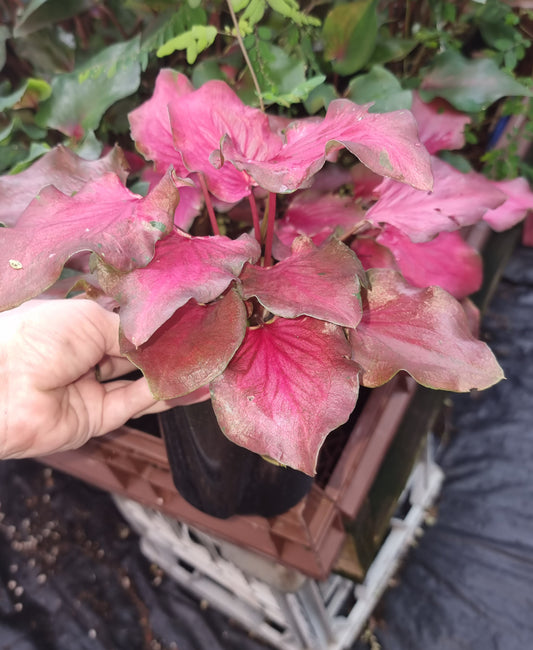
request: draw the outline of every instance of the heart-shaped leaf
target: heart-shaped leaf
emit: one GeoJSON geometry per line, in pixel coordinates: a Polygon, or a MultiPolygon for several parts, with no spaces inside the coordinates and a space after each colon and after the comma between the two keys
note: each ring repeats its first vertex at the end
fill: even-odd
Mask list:
{"type": "Polygon", "coordinates": [[[421,100],[419,94],[414,92],[411,110],[418,124],[420,139],[432,155],[442,150],[451,150],[462,149],[465,144],[465,138],[464,134],[465,126],[471,122],[471,118],[463,113],[455,110],[447,101],[438,98],[428,103],[421,100]]]}
{"type": "Polygon", "coordinates": [[[343,243],[335,239],[330,239],[318,248],[306,237],[299,237],[294,241],[291,256],[272,267],[266,268],[247,265],[241,276],[243,296],[247,299],[255,296],[263,306],[272,313],[285,318],[295,318],[299,316],[306,315],[347,327],[356,327],[361,318],[360,287],[360,279],[364,274],[361,264],[353,252],[343,243]]]}
{"type": "Polygon", "coordinates": [[[365,293],[363,318],[357,329],[349,331],[353,350],[353,357],[362,368],[361,382],[366,386],[374,387],[384,384],[400,371],[405,370],[423,385],[432,388],[462,392],[489,387],[504,378],[502,370],[488,346],[473,337],[463,308],[449,293],[435,286],[424,289],[411,287],[402,278],[400,274],[390,270],[379,269],[368,272],[372,289],[365,293]]]}
{"type": "Polygon", "coordinates": [[[118,175],[121,181],[125,183],[127,176],[128,165],[122,151],[119,147],[115,147],[104,157],[98,160],[90,161],[81,158],[66,148],[60,145],[44,155],[27,169],[17,174],[0,176],[0,222],[8,226],[13,226],[20,215],[42,188],[48,185],[52,185],[65,194],[69,195],[80,190],[87,181],[93,180],[108,172],[113,172],[118,175]]]}
{"type": "Polygon", "coordinates": [[[17,19],[14,28],[14,36],[18,38],[29,35],[40,29],[49,25],[53,25],[70,18],[76,15],[92,8],[94,4],[89,0],[33,0],[24,5],[24,9],[17,19]]]}
{"type": "Polygon", "coordinates": [[[322,194],[311,190],[298,194],[290,204],[283,218],[276,222],[276,233],[282,243],[287,246],[291,246],[295,237],[299,235],[305,235],[313,239],[315,244],[319,245],[332,235],[340,237],[348,233],[359,223],[364,219],[364,212],[360,205],[350,196],[342,196],[335,194],[322,194]]]}
{"type": "Polygon", "coordinates": [[[378,200],[367,212],[366,219],[376,225],[391,224],[410,237],[413,242],[426,242],[443,231],[450,231],[479,222],[487,210],[495,208],[505,200],[505,195],[488,179],[476,172],[462,173],[447,163],[433,156],[432,165],[434,177],[434,188],[432,192],[422,192],[390,179],[385,179],[375,190],[378,200]]]}
{"type": "Polygon", "coordinates": [[[276,221],[273,248],[273,255],[278,260],[282,260],[290,256],[292,243],[300,235],[308,236],[318,247],[333,235],[340,238],[353,230],[364,218],[364,212],[360,205],[350,196],[342,196],[335,194],[324,194],[311,190],[298,193],[291,203],[282,219],[276,221]]]}
{"type": "Polygon", "coordinates": [[[155,397],[159,399],[170,399],[191,393],[211,381],[224,370],[242,342],[246,331],[246,308],[236,290],[232,289],[221,299],[207,306],[199,305],[192,299],[177,310],[143,345],[136,347],[126,338],[121,330],[121,351],[138,367],[142,370],[155,397]]]}
{"type": "Polygon", "coordinates": [[[131,129],[131,134],[136,144],[137,149],[149,160],[154,161],[156,170],[160,173],[164,173],[172,165],[179,176],[187,176],[188,172],[179,153],[174,146],[169,115],[169,106],[178,101],[182,96],[192,92],[194,88],[186,76],[169,69],[164,69],[159,72],[152,97],[128,115],[131,129]]]}
{"type": "Polygon", "coordinates": [[[250,156],[230,137],[225,137],[220,145],[223,159],[230,161],[240,170],[247,172],[262,187],[270,191],[284,193],[293,191],[309,183],[310,178],[324,165],[327,155],[344,147],[359,158],[361,162],[378,174],[396,179],[422,189],[431,189],[432,183],[429,154],[419,141],[416,123],[411,113],[405,110],[388,113],[368,113],[368,106],[360,106],[345,99],[331,101],[324,120],[304,119],[293,122],[286,130],[286,142],[278,152],[270,151],[268,157],[250,156]]]}
{"type": "MultiPolygon", "coordinates": [[[[202,191],[195,183],[196,175],[194,174],[189,177],[180,179],[180,199],[174,215],[174,224],[183,231],[188,232],[195,219],[200,213],[204,204],[204,199],[202,191]]],[[[151,168],[145,168],[142,173],[141,178],[141,182],[148,183],[151,189],[158,183],[162,176],[162,174],[151,168]]]]}
{"type": "Polygon", "coordinates": [[[347,100],[336,100],[331,103],[324,120],[306,119],[294,122],[286,129],[286,135],[280,133],[275,122],[259,110],[245,105],[227,84],[219,80],[209,81],[197,90],[189,91],[188,83],[183,76],[165,72],[152,99],[130,115],[133,134],[141,151],[162,166],[174,161],[179,153],[187,170],[204,174],[208,188],[217,198],[231,204],[250,194],[253,181],[271,192],[291,192],[305,184],[324,164],[328,153],[345,147],[359,157],[362,162],[378,174],[392,177],[424,189],[430,189],[432,182],[428,154],[418,140],[416,123],[408,110],[382,114],[370,114],[365,106],[358,106],[347,100]],[[167,109],[170,117],[174,151],[168,138],[167,109]],[[152,112],[156,117],[149,126],[144,125],[152,112]],[[202,129],[191,129],[191,124],[202,124],[202,129]]]}
{"type": "Polygon", "coordinates": [[[147,264],[153,256],[156,242],[172,228],[174,211],[179,198],[179,193],[172,175],[168,173],[146,198],[130,193],[115,174],[109,173],[87,184],[74,197],[67,196],[52,186],[45,187],[20,217],[14,228],[0,228],[0,308],[8,309],[39,294],[57,280],[66,261],[77,252],[89,250],[94,252],[108,264],[123,272],[147,264]]]}
{"type": "Polygon", "coordinates": [[[211,383],[213,407],[222,430],[229,439],[246,448],[311,475],[315,473],[318,453],[327,434],[347,420],[356,403],[358,391],[358,366],[349,358],[350,350],[342,328],[325,322],[306,317],[288,320],[279,318],[256,329],[249,329],[243,343],[224,372],[211,383]]]}
{"type": "Polygon", "coordinates": [[[393,227],[388,226],[377,237],[378,242],[389,249],[393,254],[400,271],[408,282],[415,287],[439,286],[447,291],[459,300],[475,292],[480,288],[482,280],[482,260],[477,251],[467,244],[458,232],[444,232],[428,242],[414,243],[405,235],[393,227]]]}
{"type": "Polygon", "coordinates": [[[355,238],[350,246],[355,253],[362,264],[365,270],[371,269],[382,268],[393,269],[399,271],[399,267],[391,250],[385,246],[378,243],[374,237],[370,236],[361,236],[355,238]]]}
{"type": "Polygon", "coordinates": [[[208,303],[218,298],[239,275],[246,261],[256,262],[260,255],[260,248],[255,239],[245,234],[235,240],[220,236],[204,237],[195,237],[176,231],[157,244],[154,258],[145,269],[137,269],[128,274],[120,273],[100,262],[97,267],[98,279],[103,289],[117,300],[121,307],[121,323],[125,337],[138,346],[148,340],[161,325],[192,298],[199,303],[208,303]]]}
{"type": "Polygon", "coordinates": [[[444,98],[460,111],[469,112],[477,112],[485,109],[498,99],[508,96],[533,96],[533,92],[518,82],[511,76],[499,68],[495,60],[487,58],[472,60],[467,59],[458,52],[451,49],[445,51],[437,56],[429,73],[424,78],[420,88],[420,96],[426,102],[438,97],[444,98]]]}
{"type": "Polygon", "coordinates": [[[368,73],[355,76],[350,82],[345,96],[358,104],[373,103],[370,108],[370,112],[380,112],[380,113],[404,109],[410,109],[412,102],[412,91],[403,89],[397,77],[389,71],[381,66],[374,65],[368,73]]]}
{"type": "Polygon", "coordinates": [[[351,2],[337,5],[329,11],[325,21],[322,34],[324,41],[324,56],[327,61],[331,61],[333,70],[340,75],[350,75],[361,69],[369,60],[374,50],[378,31],[377,0],[356,0],[351,2]]]}
{"type": "Polygon", "coordinates": [[[219,153],[220,140],[228,136],[242,154],[253,160],[264,160],[270,158],[278,152],[282,145],[282,138],[271,129],[269,119],[262,111],[245,105],[228,85],[218,80],[213,80],[205,84],[196,91],[182,95],[168,106],[175,149],[180,152],[186,167],[190,172],[202,172],[205,176],[208,188],[218,198],[229,203],[235,202],[248,195],[251,190],[251,182],[249,178],[230,164],[225,164],[219,153]],[[191,124],[201,124],[203,128],[191,129],[191,124]]]}
{"type": "Polygon", "coordinates": [[[140,39],[138,36],[130,40],[114,44],[100,51],[72,73],[67,73],[56,76],[52,82],[52,96],[40,109],[36,116],[36,122],[41,126],[56,129],[73,138],[81,139],[86,132],[97,128],[106,110],[116,102],[135,92],[140,85],[140,68],[139,57],[140,39]]]}
{"type": "Polygon", "coordinates": [[[498,207],[486,212],[483,218],[495,231],[502,231],[511,228],[522,220],[526,216],[529,211],[533,210],[533,193],[528,182],[525,178],[516,178],[516,179],[494,182],[494,185],[507,196],[505,202],[498,207]]]}

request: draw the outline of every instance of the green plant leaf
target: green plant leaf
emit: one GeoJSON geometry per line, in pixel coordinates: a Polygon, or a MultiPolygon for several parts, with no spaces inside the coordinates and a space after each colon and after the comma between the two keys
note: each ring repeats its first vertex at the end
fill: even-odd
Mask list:
{"type": "Polygon", "coordinates": [[[338,95],[335,87],[331,84],[323,84],[325,83],[319,85],[309,92],[307,99],[304,100],[304,105],[307,112],[312,115],[329,106],[329,103],[335,99],[338,99],[338,95]]]}
{"type": "Polygon", "coordinates": [[[443,160],[451,165],[456,169],[466,174],[472,171],[472,166],[466,158],[460,154],[454,152],[443,150],[438,155],[441,160],[443,160]]]}
{"type": "Polygon", "coordinates": [[[96,3],[92,0],[32,0],[27,6],[16,22],[14,28],[14,37],[25,36],[49,25],[54,24],[72,17],[93,7],[96,3]]]}
{"type": "Polygon", "coordinates": [[[0,112],[2,112],[9,108],[12,108],[23,96],[27,86],[27,81],[21,87],[7,95],[4,94],[0,96],[0,112]]]}
{"type": "Polygon", "coordinates": [[[267,92],[262,95],[266,103],[276,103],[282,106],[288,107],[292,104],[299,103],[307,99],[310,92],[322,84],[326,79],[325,75],[319,75],[303,81],[297,85],[292,87],[290,91],[285,93],[277,94],[267,92]]]}
{"type": "Polygon", "coordinates": [[[2,144],[2,155],[0,158],[0,173],[8,173],[10,169],[27,155],[27,149],[19,142],[11,142],[8,144],[2,144]]]}
{"type": "Polygon", "coordinates": [[[370,59],[371,63],[378,64],[382,64],[402,60],[415,48],[418,43],[415,39],[407,39],[391,35],[385,32],[379,34],[377,40],[375,49],[370,59]]]}
{"type": "Polygon", "coordinates": [[[285,17],[289,18],[298,25],[303,25],[320,26],[320,20],[314,17],[301,12],[298,2],[295,0],[266,0],[271,9],[285,17]]]}
{"type": "Polygon", "coordinates": [[[4,128],[0,129],[0,143],[6,139],[10,135],[13,130],[15,124],[14,120],[11,120],[4,128]]]}
{"type": "MultiPolygon", "coordinates": [[[[290,56],[285,50],[268,42],[258,39],[250,46],[250,57],[261,88],[264,101],[268,104],[278,104],[285,107],[304,101],[312,90],[322,84],[325,79],[325,75],[317,75],[307,80],[306,75],[306,63],[297,56],[290,56]]],[[[249,37],[246,41],[254,39],[249,37]]]]}
{"type": "Polygon", "coordinates": [[[324,56],[327,61],[331,61],[333,69],[336,73],[343,75],[351,75],[364,67],[369,60],[374,50],[378,31],[377,0],[357,0],[350,3],[336,6],[327,14],[322,33],[324,41],[324,56]]]}
{"type": "Polygon", "coordinates": [[[26,157],[11,168],[9,174],[16,174],[24,170],[32,163],[50,150],[50,146],[48,144],[39,142],[32,142],[28,153],[26,157]]]}
{"type": "Polygon", "coordinates": [[[102,154],[103,144],[96,137],[93,131],[88,131],[86,134],[84,139],[79,144],[75,151],[77,155],[86,160],[97,160],[102,154]]]}
{"type": "Polygon", "coordinates": [[[252,34],[255,26],[262,19],[266,9],[266,0],[251,0],[247,5],[243,13],[239,18],[239,27],[241,34],[246,35],[252,34]]]}
{"type": "Polygon", "coordinates": [[[36,116],[36,122],[40,126],[56,129],[75,139],[81,139],[87,130],[96,130],[103,115],[112,104],[136,91],[140,82],[139,44],[141,39],[137,35],[134,39],[106,47],[73,72],[57,76],[52,80],[52,96],[40,109],[36,116]]]}
{"type": "Polygon", "coordinates": [[[27,61],[33,65],[35,71],[48,76],[73,71],[75,63],[75,46],[74,39],[69,39],[69,34],[58,27],[46,27],[26,37],[20,37],[12,41],[12,45],[18,57],[27,61]]]}
{"type": "Polygon", "coordinates": [[[167,41],[157,49],[156,56],[161,57],[167,56],[178,50],[186,50],[187,64],[191,65],[195,62],[198,55],[200,53],[212,45],[217,35],[217,30],[214,26],[194,25],[191,29],[167,41]]]}
{"type": "Polygon", "coordinates": [[[0,25],[0,70],[3,68],[6,61],[6,41],[11,37],[10,31],[8,27],[4,25],[0,25]]]}
{"type": "Polygon", "coordinates": [[[506,19],[512,12],[511,8],[502,2],[489,2],[481,10],[478,21],[478,25],[482,36],[485,42],[492,47],[498,50],[504,51],[514,46],[521,37],[519,33],[506,19]]]}
{"type": "Polygon", "coordinates": [[[437,56],[433,66],[424,79],[419,92],[423,100],[427,102],[436,97],[441,97],[448,101],[457,109],[464,112],[475,112],[484,110],[495,101],[506,96],[533,96],[532,91],[518,82],[511,76],[499,68],[494,60],[488,59],[468,60],[456,51],[448,50],[437,56]]]}
{"type": "Polygon", "coordinates": [[[352,79],[348,87],[347,97],[358,104],[374,103],[368,112],[377,113],[388,112],[396,110],[406,109],[410,109],[412,102],[412,92],[409,90],[404,90],[396,77],[390,72],[381,66],[375,65],[368,74],[356,76],[352,79]]]}
{"type": "Polygon", "coordinates": [[[210,58],[208,59],[204,59],[195,66],[191,76],[191,81],[194,87],[198,88],[208,81],[215,79],[226,81],[226,77],[220,68],[220,59],[210,58]]]}
{"type": "Polygon", "coordinates": [[[33,141],[44,140],[46,137],[47,133],[46,129],[42,129],[30,121],[24,121],[17,116],[14,121],[15,127],[17,130],[21,131],[25,134],[33,141]]]}
{"type": "Polygon", "coordinates": [[[15,91],[12,92],[8,95],[0,96],[0,112],[9,108],[30,107],[34,107],[43,101],[49,98],[51,94],[51,87],[47,82],[41,79],[29,78],[15,91]]]}
{"type": "Polygon", "coordinates": [[[192,8],[186,4],[182,4],[177,11],[173,10],[162,13],[152,22],[148,25],[142,35],[141,50],[146,53],[154,51],[171,39],[189,30],[196,25],[207,25],[207,15],[204,9],[200,7],[192,8]]]}
{"type": "Polygon", "coordinates": [[[250,2],[250,0],[231,0],[231,4],[233,9],[236,13],[240,12],[248,6],[250,2]]]}

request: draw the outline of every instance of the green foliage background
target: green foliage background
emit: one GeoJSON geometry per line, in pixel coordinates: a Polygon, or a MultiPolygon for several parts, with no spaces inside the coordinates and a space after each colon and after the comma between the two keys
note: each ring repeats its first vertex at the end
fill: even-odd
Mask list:
{"type": "Polygon", "coordinates": [[[31,0],[21,6],[13,1],[2,4],[0,31],[0,173],[17,173],[60,141],[87,159],[99,156],[104,147],[118,142],[131,150],[126,113],[150,96],[159,68],[171,67],[186,73],[197,87],[211,78],[228,81],[245,102],[291,116],[321,114],[333,98],[346,97],[358,103],[373,102],[373,112],[410,108],[413,91],[424,81],[423,98],[441,97],[473,117],[468,136],[470,146],[461,164],[482,165],[486,173],[498,178],[526,175],[533,179],[532,170],[518,156],[517,138],[531,138],[533,107],[531,97],[533,19],[530,11],[514,9],[501,0],[454,2],[431,0],[394,2],[374,0],[331,1],[261,0],[189,0],[180,3],[166,0],[31,0]],[[522,114],[526,126],[511,135],[504,151],[487,151],[487,136],[510,114],[522,114]]]}

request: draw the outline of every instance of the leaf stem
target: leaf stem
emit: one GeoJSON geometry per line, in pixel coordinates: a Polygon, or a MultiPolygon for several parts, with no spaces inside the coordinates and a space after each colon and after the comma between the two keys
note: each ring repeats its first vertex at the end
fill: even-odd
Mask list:
{"type": "Polygon", "coordinates": [[[255,237],[259,244],[261,244],[262,239],[258,213],[257,207],[255,199],[253,192],[248,197],[251,210],[254,228],[254,233],[255,237]]]}
{"type": "Polygon", "coordinates": [[[258,98],[261,111],[265,111],[261,90],[255,73],[250,60],[248,53],[244,44],[238,23],[231,1],[232,0],[227,0],[227,3],[234,26],[237,40],[246,64],[250,72],[255,89],[258,98]]]}
{"type": "Polygon", "coordinates": [[[209,215],[212,228],[214,235],[219,235],[220,233],[216,217],[204,176],[201,172],[198,175],[204,198],[207,210],[209,215]]]}
{"type": "Polygon", "coordinates": [[[268,203],[267,228],[265,244],[264,266],[267,267],[272,265],[272,249],[276,211],[276,193],[272,192],[269,192],[268,203]]]}

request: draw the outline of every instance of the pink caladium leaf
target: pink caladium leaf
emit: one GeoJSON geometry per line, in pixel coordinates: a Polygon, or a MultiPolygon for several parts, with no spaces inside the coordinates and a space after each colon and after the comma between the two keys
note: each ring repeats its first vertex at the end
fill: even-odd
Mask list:
{"type": "Polygon", "coordinates": [[[169,115],[169,106],[179,101],[183,96],[193,92],[194,88],[186,76],[171,69],[164,69],[159,72],[152,97],[128,115],[132,137],[136,144],[137,149],[149,160],[154,160],[156,171],[163,173],[171,166],[175,169],[177,174],[181,176],[187,176],[188,172],[179,154],[174,147],[169,115]]]}
{"type": "Polygon", "coordinates": [[[318,453],[327,434],[347,420],[355,405],[358,393],[358,365],[349,359],[350,349],[342,328],[326,322],[307,317],[294,319],[276,319],[256,329],[248,329],[243,343],[225,370],[211,384],[212,403],[222,430],[229,439],[241,446],[311,475],[315,473],[318,453]]]}
{"type": "MultiPolygon", "coordinates": [[[[81,298],[89,299],[97,303],[109,311],[117,311],[119,306],[112,298],[106,295],[98,284],[93,274],[82,274],[71,288],[71,293],[76,295],[72,297],[83,299],[81,298]]],[[[63,282],[63,280],[59,280],[54,286],[63,282]]],[[[45,295],[47,294],[41,294],[40,298],[45,295]]],[[[66,295],[62,297],[67,297],[66,295]]]]}
{"type": "Polygon", "coordinates": [[[356,237],[350,246],[357,256],[365,270],[376,268],[384,268],[393,269],[399,271],[399,267],[391,250],[385,246],[377,242],[375,237],[365,235],[365,236],[356,237]]]}
{"type": "Polygon", "coordinates": [[[528,212],[533,209],[533,193],[530,188],[528,181],[524,178],[515,178],[517,179],[494,182],[492,183],[508,197],[503,204],[496,208],[486,212],[483,218],[495,231],[502,231],[511,228],[524,219],[528,212]]]}
{"type": "Polygon", "coordinates": [[[472,300],[466,298],[461,301],[461,305],[465,313],[467,320],[468,325],[470,330],[475,337],[479,338],[480,334],[481,324],[481,313],[479,309],[472,300]]]}
{"type": "Polygon", "coordinates": [[[401,370],[407,371],[418,382],[427,387],[460,392],[487,388],[504,378],[502,370],[488,346],[473,337],[463,308],[451,295],[438,287],[415,288],[406,283],[399,273],[390,270],[376,269],[368,272],[372,289],[365,293],[363,318],[357,329],[350,331],[354,359],[362,366],[361,380],[364,386],[374,387],[384,384],[401,370]]]}
{"type": "Polygon", "coordinates": [[[153,191],[144,198],[129,191],[115,174],[109,173],[87,184],[74,197],[67,196],[52,186],[45,187],[20,217],[14,228],[0,228],[0,308],[8,309],[43,292],[58,279],[65,263],[73,254],[90,249],[118,271],[125,272],[147,264],[153,256],[156,242],[172,229],[174,211],[179,199],[179,192],[173,174],[167,174],[153,191]]]}
{"type": "Polygon", "coordinates": [[[285,135],[286,141],[279,151],[272,150],[260,157],[251,155],[229,133],[221,142],[221,152],[223,159],[231,161],[237,168],[248,173],[258,185],[270,191],[284,193],[293,191],[309,184],[310,179],[324,164],[329,153],[344,147],[359,158],[361,162],[378,174],[396,179],[418,188],[428,190],[433,186],[429,155],[418,139],[416,123],[411,113],[405,110],[388,113],[368,113],[368,106],[360,106],[344,99],[331,101],[324,120],[306,119],[293,122],[287,129],[285,135]]]}
{"type": "Polygon", "coordinates": [[[366,167],[361,164],[357,164],[351,169],[352,183],[352,191],[354,199],[360,199],[366,202],[375,199],[375,188],[382,182],[383,178],[366,167]]]}
{"type": "Polygon", "coordinates": [[[283,218],[276,222],[276,235],[285,246],[290,246],[297,235],[305,235],[311,238],[315,244],[319,245],[332,235],[340,238],[353,230],[365,217],[364,211],[361,207],[352,197],[329,194],[322,195],[313,190],[299,193],[290,204],[283,218]]]}
{"type": "Polygon", "coordinates": [[[434,157],[432,161],[434,176],[434,190],[430,192],[422,192],[386,178],[375,190],[379,200],[366,212],[366,219],[376,225],[385,224],[393,225],[407,235],[414,242],[422,242],[430,240],[442,231],[452,231],[464,226],[472,225],[482,219],[487,210],[495,208],[505,200],[505,194],[486,178],[477,172],[462,173],[447,163],[434,157]]]}
{"type": "Polygon", "coordinates": [[[208,305],[198,305],[194,300],[190,300],[173,314],[145,343],[138,347],[131,343],[121,330],[120,340],[121,350],[144,374],[155,397],[159,399],[170,399],[187,395],[196,391],[222,373],[241,344],[245,336],[247,315],[245,305],[235,289],[231,289],[222,298],[208,305]]]}
{"type": "Polygon", "coordinates": [[[432,184],[428,153],[418,141],[416,124],[412,115],[407,111],[398,111],[387,114],[370,114],[365,106],[358,106],[347,100],[335,100],[330,106],[324,121],[315,118],[296,121],[288,126],[283,137],[272,121],[259,110],[246,106],[224,82],[213,79],[195,91],[181,94],[177,100],[169,103],[167,99],[175,148],[179,151],[188,170],[204,173],[210,191],[223,201],[234,202],[249,194],[254,183],[272,192],[290,192],[308,184],[310,179],[324,164],[329,154],[344,146],[357,156],[363,163],[379,174],[393,177],[424,189],[430,189],[432,184]],[[202,129],[190,130],[193,123],[202,125],[202,129]],[[234,168],[225,163],[233,162],[234,168]]]}
{"type": "MultiPolygon", "coordinates": [[[[180,199],[174,215],[174,225],[184,231],[188,232],[194,221],[201,211],[204,204],[203,194],[201,190],[195,183],[194,174],[192,176],[182,180],[182,184],[180,187],[180,199]],[[190,185],[185,183],[185,180],[190,181],[190,185]]],[[[152,169],[145,169],[141,176],[141,180],[149,183],[150,190],[158,183],[163,175],[152,169]]]]}
{"type": "Polygon", "coordinates": [[[388,226],[377,236],[377,241],[388,248],[393,254],[397,264],[405,279],[411,284],[416,287],[438,286],[446,290],[459,300],[475,292],[480,288],[482,280],[482,260],[477,251],[467,244],[458,232],[443,232],[430,241],[416,244],[394,227],[388,226]]]}
{"type": "Polygon", "coordinates": [[[25,170],[17,174],[0,176],[0,222],[8,226],[14,226],[20,216],[41,189],[48,185],[52,185],[65,194],[69,195],[80,190],[88,181],[96,179],[108,172],[115,172],[124,184],[127,177],[128,166],[123,152],[119,147],[115,147],[103,158],[92,161],[85,160],[63,146],[59,145],[47,153],[25,170]]]}
{"type": "Polygon", "coordinates": [[[183,396],[179,398],[174,398],[172,403],[176,406],[183,406],[193,404],[210,400],[210,390],[209,385],[205,385],[188,394],[183,396]]]}
{"type": "Polygon", "coordinates": [[[431,155],[443,150],[451,150],[462,149],[465,144],[464,132],[466,125],[471,122],[471,118],[467,115],[456,110],[445,100],[438,98],[428,103],[422,101],[419,94],[414,92],[411,110],[418,124],[419,137],[431,155]]]}
{"type": "Polygon", "coordinates": [[[225,164],[220,155],[219,147],[222,138],[229,136],[245,157],[254,160],[268,160],[280,150],[283,142],[281,136],[272,130],[268,117],[258,109],[246,106],[226,83],[218,80],[208,82],[195,91],[184,95],[169,105],[169,109],[174,146],[181,154],[187,169],[191,172],[202,172],[205,176],[208,188],[216,197],[231,204],[250,194],[252,182],[248,175],[241,172],[230,164],[225,164]],[[197,128],[190,127],[197,124],[197,128]]]}
{"type": "Polygon", "coordinates": [[[105,291],[116,299],[121,307],[121,323],[125,337],[137,346],[147,341],[161,325],[192,298],[199,303],[208,303],[219,297],[238,276],[247,261],[258,261],[261,249],[254,238],[245,233],[235,240],[222,236],[194,237],[175,230],[171,235],[163,239],[157,244],[154,258],[146,268],[134,270],[129,274],[119,273],[101,262],[96,269],[99,282],[105,291]]]}
{"type": "Polygon", "coordinates": [[[299,237],[293,243],[291,256],[272,267],[266,268],[248,265],[244,268],[241,278],[243,295],[245,299],[256,297],[269,312],[285,318],[295,318],[299,316],[306,315],[347,327],[356,327],[361,318],[360,280],[364,275],[363,268],[354,253],[343,243],[335,239],[330,239],[321,246],[317,248],[309,238],[299,237]]]}

